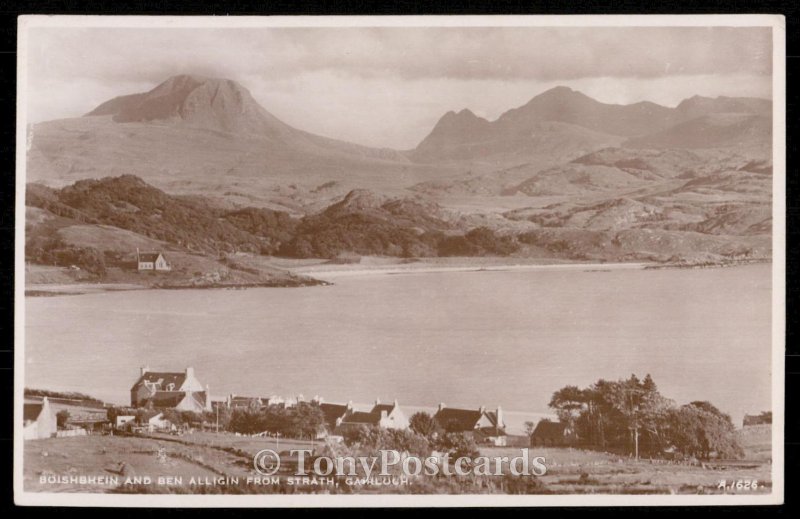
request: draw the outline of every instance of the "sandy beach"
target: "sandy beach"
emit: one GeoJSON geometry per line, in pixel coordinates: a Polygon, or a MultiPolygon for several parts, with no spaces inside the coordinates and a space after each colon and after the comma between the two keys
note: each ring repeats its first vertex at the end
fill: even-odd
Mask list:
{"type": "MultiPolygon", "coordinates": [[[[650,263],[560,263],[548,264],[534,263],[476,262],[466,264],[435,262],[426,262],[421,262],[398,264],[325,264],[297,267],[288,269],[294,273],[317,277],[332,278],[353,276],[376,275],[416,274],[450,272],[516,271],[542,271],[565,270],[587,271],[624,270],[639,270],[645,268],[650,263]]],[[[510,258],[495,258],[499,260],[507,260],[510,258]]]]}

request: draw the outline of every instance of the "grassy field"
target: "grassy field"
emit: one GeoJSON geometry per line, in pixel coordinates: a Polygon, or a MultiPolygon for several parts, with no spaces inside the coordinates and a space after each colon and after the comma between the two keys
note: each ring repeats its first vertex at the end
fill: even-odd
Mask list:
{"type": "MultiPolygon", "coordinates": [[[[128,477],[149,477],[153,483],[160,478],[182,478],[182,485],[187,488],[189,477],[203,480],[219,478],[238,478],[242,481],[254,476],[253,455],[263,449],[279,450],[284,460],[291,449],[313,449],[320,446],[320,442],[280,439],[278,446],[273,438],[256,438],[219,433],[199,432],[178,437],[170,436],[133,437],[129,436],[93,436],[26,441],[25,446],[24,471],[24,487],[29,492],[108,492],[116,487],[107,483],[83,484],[66,481],[47,481],[47,477],[88,476],[118,477],[121,483],[128,477]]],[[[756,490],[739,490],[740,493],[767,493],[771,490],[770,464],[759,460],[715,465],[695,466],[645,460],[636,461],[607,453],[565,448],[531,448],[529,457],[543,456],[548,472],[539,478],[545,493],[568,494],[596,493],[601,494],[669,494],[724,493],[718,486],[721,480],[730,485],[737,481],[758,482],[756,490]]],[[[481,456],[512,458],[521,454],[520,448],[481,448],[481,456]]],[[[288,462],[278,474],[283,481],[293,473],[288,462]]],[[[185,491],[204,491],[200,484],[185,491]]],[[[727,493],[738,492],[728,488],[727,493]]]]}
{"type": "MultiPolygon", "coordinates": [[[[547,472],[541,479],[549,491],[560,494],[588,493],[609,494],[623,493],[670,494],[724,493],[718,486],[722,480],[729,484],[739,481],[758,481],[757,489],[744,491],[748,493],[769,493],[771,489],[771,465],[763,460],[747,460],[735,463],[695,465],[672,463],[661,460],[641,459],[637,461],[630,458],[609,453],[567,448],[544,448],[534,447],[529,450],[529,457],[544,457],[547,472]]],[[[489,457],[506,456],[510,458],[520,455],[520,448],[491,448],[481,448],[481,454],[489,457]]]]}
{"type": "Polygon", "coordinates": [[[118,477],[122,482],[128,477],[141,477],[148,476],[153,479],[161,477],[212,478],[225,474],[249,475],[250,466],[243,463],[240,457],[218,450],[197,446],[189,447],[176,443],[136,437],[104,436],[90,436],[26,441],[24,457],[24,488],[28,491],[57,492],[104,492],[114,487],[106,484],[49,483],[40,481],[42,477],[55,476],[89,476],[118,477]],[[164,456],[158,456],[161,449],[164,456]]]}

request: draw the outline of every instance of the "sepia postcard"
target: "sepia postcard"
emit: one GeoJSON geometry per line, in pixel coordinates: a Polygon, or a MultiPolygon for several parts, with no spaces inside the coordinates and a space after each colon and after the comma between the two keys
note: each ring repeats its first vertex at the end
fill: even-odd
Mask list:
{"type": "Polygon", "coordinates": [[[19,22],[16,242],[15,499],[21,505],[160,507],[319,507],[719,505],[780,504],[784,497],[785,147],[785,21],[774,15],[622,16],[257,17],[21,16],[19,22]]]}

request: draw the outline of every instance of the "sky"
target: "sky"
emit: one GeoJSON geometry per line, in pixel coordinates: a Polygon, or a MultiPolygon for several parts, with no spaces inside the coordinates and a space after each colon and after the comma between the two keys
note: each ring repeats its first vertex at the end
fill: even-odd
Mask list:
{"type": "Polygon", "coordinates": [[[261,28],[38,28],[29,29],[27,69],[28,122],[80,116],[114,96],[150,90],[173,74],[194,74],[232,79],[244,85],[266,109],[290,125],[314,133],[371,146],[405,149],[416,147],[446,111],[468,108],[478,115],[492,120],[553,86],[566,85],[603,102],[626,104],[646,100],[672,107],[691,95],[772,97],[771,29],[755,27],[567,27],[261,28]]]}

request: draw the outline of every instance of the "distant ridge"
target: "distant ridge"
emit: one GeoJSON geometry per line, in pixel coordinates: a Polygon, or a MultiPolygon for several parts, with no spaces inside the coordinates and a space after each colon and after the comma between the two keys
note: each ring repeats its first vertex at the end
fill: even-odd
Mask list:
{"type": "MultiPolygon", "coordinates": [[[[543,122],[558,123],[574,126],[573,135],[580,129],[594,132],[594,139],[599,145],[595,149],[612,144],[614,138],[627,138],[634,142],[636,138],[665,131],[694,119],[711,115],[733,113],[754,115],[765,117],[771,113],[772,104],[769,100],[754,98],[708,97],[694,96],[671,108],[650,102],[640,102],[628,105],[602,103],[582,93],[564,86],[558,86],[536,96],[524,105],[507,111],[494,121],[479,118],[466,109],[458,113],[447,112],[411,154],[418,161],[449,160],[456,154],[462,159],[475,159],[494,154],[520,154],[531,148],[531,136],[540,134],[543,122]],[[515,141],[519,144],[515,150],[500,144],[515,141]],[[460,153],[453,152],[456,146],[460,153]]],[[[718,139],[701,139],[695,147],[731,144],[722,136],[718,139]]]]}

